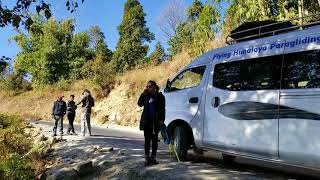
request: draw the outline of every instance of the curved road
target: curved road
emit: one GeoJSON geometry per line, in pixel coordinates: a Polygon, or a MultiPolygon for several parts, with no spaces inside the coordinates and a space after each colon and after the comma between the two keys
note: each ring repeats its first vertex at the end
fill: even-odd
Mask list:
{"type": "MultiPolygon", "coordinates": [[[[237,158],[234,164],[228,164],[224,163],[219,153],[211,152],[205,152],[204,155],[195,155],[194,153],[190,152],[189,158],[188,162],[192,164],[203,166],[203,170],[210,171],[210,170],[219,172],[219,170],[223,171],[225,175],[226,174],[230,173],[228,177],[240,179],[248,179],[248,174],[251,179],[320,179],[320,172],[317,172],[306,169],[304,169],[282,165],[254,160],[243,158],[237,158]]],[[[143,136],[142,132],[123,129],[108,128],[94,126],[92,127],[93,137],[89,138],[102,137],[109,141],[113,141],[124,146],[132,148],[143,148],[143,136]]],[[[162,143],[159,143],[159,150],[161,151],[159,154],[160,164],[161,162],[161,158],[167,158],[168,150],[167,146],[162,143]]],[[[46,121],[38,121],[33,123],[37,124],[46,125],[50,125],[50,123],[46,121]]],[[[79,133],[80,129],[79,125],[75,125],[76,131],[79,133]]],[[[64,125],[65,130],[67,126],[64,125]]]]}

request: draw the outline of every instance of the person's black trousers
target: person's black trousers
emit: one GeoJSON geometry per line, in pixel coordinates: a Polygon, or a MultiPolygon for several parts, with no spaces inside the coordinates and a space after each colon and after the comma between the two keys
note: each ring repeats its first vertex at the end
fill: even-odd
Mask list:
{"type": "Polygon", "coordinates": [[[75,114],[71,113],[68,113],[67,116],[69,122],[68,131],[66,132],[71,133],[69,132],[75,133],[74,126],[73,124],[75,119],[75,114]]]}
{"type": "Polygon", "coordinates": [[[149,156],[150,154],[150,147],[152,142],[152,152],[151,157],[155,158],[157,153],[158,143],[158,133],[160,132],[155,132],[155,135],[153,132],[151,127],[150,129],[146,129],[144,130],[145,144],[145,156],[149,156]]]}

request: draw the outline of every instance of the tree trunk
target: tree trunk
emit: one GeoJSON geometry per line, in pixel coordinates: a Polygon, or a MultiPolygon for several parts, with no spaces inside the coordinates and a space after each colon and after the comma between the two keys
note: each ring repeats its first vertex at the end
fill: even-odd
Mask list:
{"type": "Polygon", "coordinates": [[[298,6],[299,20],[299,24],[302,25],[303,25],[303,0],[298,0],[298,6]]]}

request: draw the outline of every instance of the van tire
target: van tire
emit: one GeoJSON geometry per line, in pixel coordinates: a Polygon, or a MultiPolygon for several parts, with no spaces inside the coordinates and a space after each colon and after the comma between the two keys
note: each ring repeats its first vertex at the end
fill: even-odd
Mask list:
{"type": "Polygon", "coordinates": [[[233,163],[236,157],[236,156],[226,154],[222,154],[222,156],[223,160],[227,163],[233,163]]]}
{"type": "Polygon", "coordinates": [[[188,146],[187,132],[185,128],[180,126],[174,129],[174,147],[177,153],[180,160],[186,160],[187,156],[188,146]]]}

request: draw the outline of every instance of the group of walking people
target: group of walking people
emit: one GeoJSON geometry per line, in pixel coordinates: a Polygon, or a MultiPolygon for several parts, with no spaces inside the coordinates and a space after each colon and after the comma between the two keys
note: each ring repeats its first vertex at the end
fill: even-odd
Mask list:
{"type": "Polygon", "coordinates": [[[94,107],[94,99],[91,94],[89,90],[85,89],[82,94],[82,99],[77,104],[74,100],[75,96],[70,94],[70,98],[67,104],[63,99],[64,97],[63,95],[58,97],[56,101],[54,101],[52,110],[52,114],[51,114],[54,121],[53,133],[52,136],[57,136],[57,129],[59,125],[59,129],[60,135],[63,135],[63,120],[65,115],[66,115],[69,122],[67,133],[67,134],[72,135],[77,135],[74,128],[74,123],[76,115],[77,106],[81,104],[81,115],[80,119],[81,125],[81,135],[84,136],[86,135],[91,136],[91,124],[90,122],[92,107],[94,107]]]}

